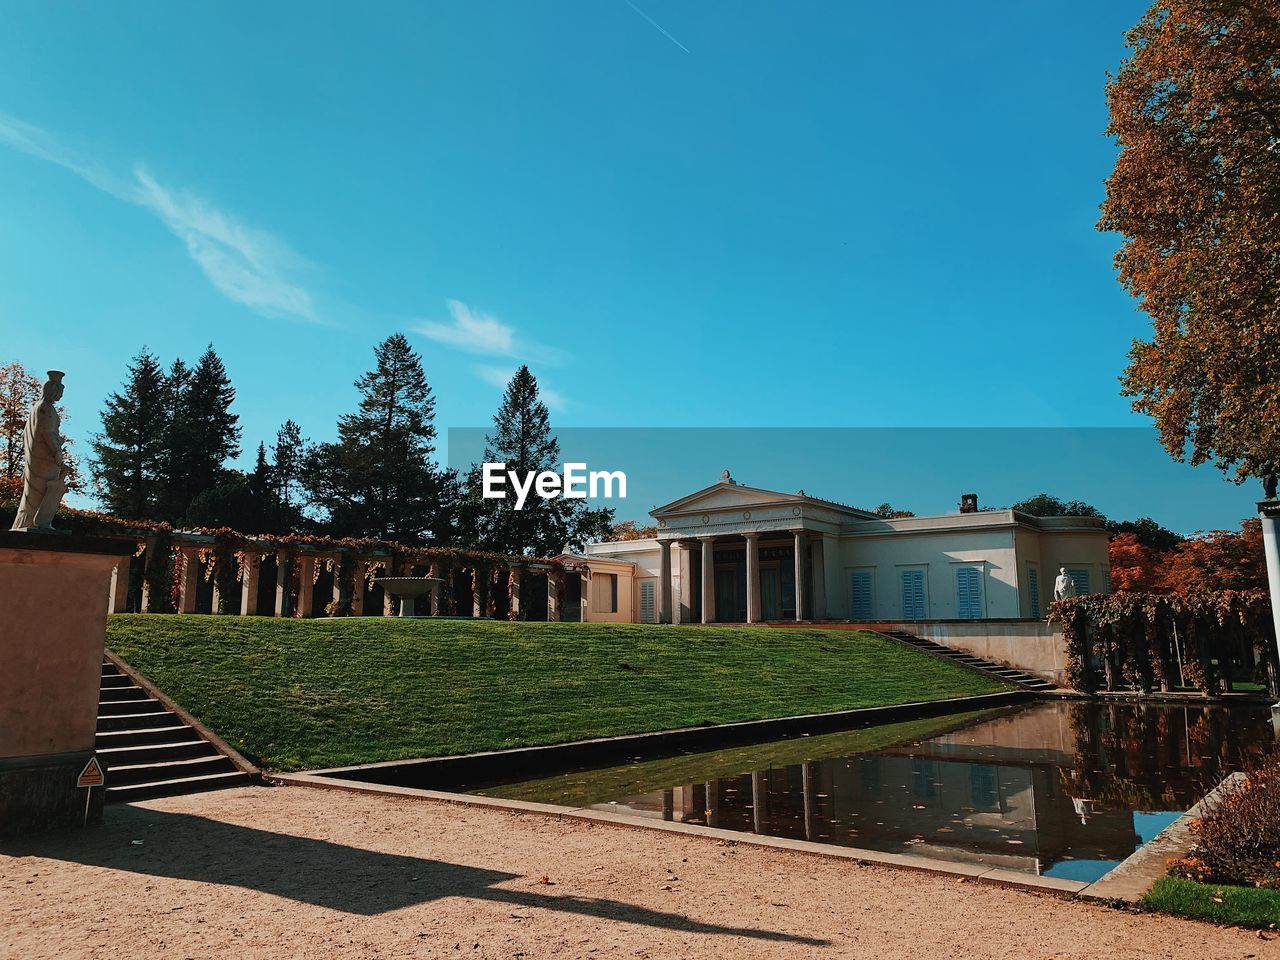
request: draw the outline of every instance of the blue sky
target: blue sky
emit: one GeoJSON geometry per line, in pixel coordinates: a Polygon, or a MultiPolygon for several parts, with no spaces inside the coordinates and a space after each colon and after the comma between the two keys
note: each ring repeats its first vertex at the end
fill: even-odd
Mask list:
{"type": "MultiPolygon", "coordinates": [[[[546,385],[558,426],[1144,426],[1117,391],[1127,347],[1148,325],[1113,277],[1114,239],[1093,230],[1114,148],[1105,137],[1104,75],[1123,57],[1122,33],[1142,13],[1143,2],[922,4],[908,20],[892,4],[540,0],[536,3],[9,3],[0,37],[0,318],[6,359],[67,370],[69,431],[81,439],[96,428],[99,406],[144,342],[167,362],[216,344],[237,385],[247,453],[290,415],[314,438],[330,437],[377,340],[404,329],[423,354],[443,427],[486,425],[513,366],[526,360],[546,385]]],[[[1189,530],[1245,515],[1254,493],[1225,486],[1167,521],[1189,530]]],[[[948,501],[960,478],[941,479],[948,501]]]]}

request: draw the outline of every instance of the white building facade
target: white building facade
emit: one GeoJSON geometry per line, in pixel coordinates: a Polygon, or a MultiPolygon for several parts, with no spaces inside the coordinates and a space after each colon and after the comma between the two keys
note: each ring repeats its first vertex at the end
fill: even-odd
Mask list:
{"type": "Polygon", "coordinates": [[[657,538],[592,544],[585,552],[592,578],[583,616],[589,621],[685,623],[743,623],[824,620],[868,621],[1043,620],[1059,569],[1066,568],[1077,594],[1110,592],[1108,536],[1101,519],[1080,517],[1039,518],[1009,510],[976,511],[939,516],[890,519],[830,501],[744,486],[726,474],[720,482],[651,511],[658,528],[657,538]]]}

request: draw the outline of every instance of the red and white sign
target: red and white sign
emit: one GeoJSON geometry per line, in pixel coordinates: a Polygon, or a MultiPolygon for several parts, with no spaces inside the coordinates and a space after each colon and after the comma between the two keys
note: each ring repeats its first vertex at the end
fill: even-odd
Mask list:
{"type": "Polygon", "coordinates": [[[104,771],[94,756],[86,764],[77,778],[77,788],[83,788],[98,787],[104,785],[104,771]]]}

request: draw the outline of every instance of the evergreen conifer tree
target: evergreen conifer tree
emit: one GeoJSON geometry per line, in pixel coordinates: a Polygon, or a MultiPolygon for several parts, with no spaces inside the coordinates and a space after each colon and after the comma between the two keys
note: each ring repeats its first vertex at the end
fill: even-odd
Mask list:
{"type": "Polygon", "coordinates": [[[441,516],[441,473],[431,459],[436,435],[434,423],[435,401],[419,357],[403,334],[394,334],[375,348],[376,367],[354,383],[362,395],[358,411],[340,417],[337,442],[318,445],[307,454],[302,474],[312,504],[326,514],[325,528],[338,535],[380,537],[408,543],[433,542],[447,519],[441,516]]]}
{"type": "Polygon", "coordinates": [[[133,519],[152,519],[158,516],[166,480],[165,473],[169,460],[166,449],[167,434],[169,382],[157,358],[144,347],[130,364],[127,379],[121,391],[108,396],[102,416],[102,431],[91,441],[94,453],[93,472],[97,495],[110,513],[133,519]]]}
{"type": "Polygon", "coordinates": [[[180,359],[174,363],[169,378],[169,421],[164,512],[167,519],[176,522],[184,520],[193,501],[203,492],[218,486],[226,477],[225,462],[239,455],[240,428],[237,415],[229,410],[236,394],[222,361],[210,344],[194,368],[188,368],[180,359]]]}
{"type": "MultiPolygon", "coordinates": [[[[515,498],[480,500],[480,470],[473,467],[468,483],[470,495],[466,514],[473,516],[475,545],[519,555],[552,556],[568,547],[581,548],[583,541],[603,534],[612,522],[613,510],[590,510],[584,500],[559,497],[544,499],[531,493],[520,510],[515,508],[515,498]]],[[[508,385],[494,420],[494,432],[486,438],[485,462],[506,463],[506,469],[522,477],[531,472],[561,468],[559,442],[551,431],[549,413],[539,394],[537,381],[526,365],[521,365],[508,385]]]]}

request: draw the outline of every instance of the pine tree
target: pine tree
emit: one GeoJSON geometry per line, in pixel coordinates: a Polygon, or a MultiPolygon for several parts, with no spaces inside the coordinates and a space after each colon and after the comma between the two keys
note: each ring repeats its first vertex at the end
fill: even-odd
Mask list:
{"type": "Polygon", "coordinates": [[[129,518],[148,519],[157,517],[164,484],[164,472],[167,466],[168,380],[156,357],[145,348],[132,360],[123,390],[108,397],[102,417],[103,430],[92,441],[94,454],[93,471],[97,495],[109,512],[129,518]]]}
{"type": "MultiPolygon", "coordinates": [[[[580,547],[584,538],[599,535],[611,525],[613,510],[589,510],[584,500],[556,497],[547,500],[532,494],[517,511],[514,498],[479,500],[480,475],[474,466],[469,478],[469,514],[475,514],[475,544],[511,554],[556,555],[568,546],[580,547]]],[[[559,442],[551,431],[548,409],[539,396],[538,383],[526,365],[521,366],[508,385],[494,420],[494,432],[486,438],[485,462],[506,463],[506,469],[524,478],[530,471],[555,470],[560,467],[559,442]]]]}
{"type": "Polygon", "coordinates": [[[307,441],[302,437],[300,425],[288,418],[278,431],[272,449],[275,499],[285,517],[293,516],[298,495],[300,477],[307,441]]]}
{"type": "Polygon", "coordinates": [[[327,514],[327,525],[335,534],[380,537],[411,543],[435,540],[443,521],[440,504],[441,474],[431,459],[436,435],[434,424],[435,401],[419,357],[403,334],[395,334],[375,348],[376,367],[354,383],[363,396],[357,412],[340,417],[337,442],[318,445],[306,455],[303,476],[312,504],[327,514]]]}
{"type": "Polygon", "coordinates": [[[188,368],[180,360],[175,362],[169,378],[170,413],[168,439],[167,487],[165,501],[166,518],[176,522],[184,520],[191,504],[200,493],[218,486],[226,477],[225,462],[239,455],[240,429],[237,416],[230,409],[236,395],[222,361],[210,344],[194,368],[188,368]]]}

